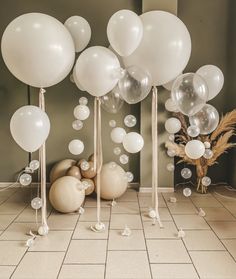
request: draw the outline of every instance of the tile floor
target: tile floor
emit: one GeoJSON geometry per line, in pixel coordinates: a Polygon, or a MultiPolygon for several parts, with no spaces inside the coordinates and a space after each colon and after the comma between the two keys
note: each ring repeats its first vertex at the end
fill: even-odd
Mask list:
{"type": "Polygon", "coordinates": [[[24,242],[29,238],[26,233],[36,228],[35,221],[35,213],[28,204],[34,195],[35,189],[29,188],[14,188],[0,193],[0,278],[32,278],[51,279],[55,278],[66,279],[74,278],[79,279],[98,279],[103,278],[110,279],[114,278],[145,279],[191,279],[195,278],[214,279],[236,279],[236,201],[214,194],[201,195],[194,192],[190,198],[185,198],[181,192],[159,194],[160,214],[164,226],[161,230],[158,225],[152,225],[147,213],[151,200],[149,194],[140,194],[131,189],[117,201],[117,205],[113,208],[108,201],[102,201],[102,219],[106,226],[106,231],[102,233],[93,233],[89,228],[96,220],[96,202],[92,197],[87,197],[84,206],[85,212],[82,216],[76,213],[67,215],[57,213],[48,206],[50,232],[48,236],[37,238],[34,246],[27,248],[24,242]],[[120,235],[126,224],[132,229],[132,234],[129,238],[120,235]],[[180,228],[184,229],[186,236],[182,239],[177,239],[177,233],[180,228]],[[197,211],[200,206],[206,213],[206,217],[198,217],[197,211]],[[170,196],[176,196],[177,204],[169,203],[170,196]]]}

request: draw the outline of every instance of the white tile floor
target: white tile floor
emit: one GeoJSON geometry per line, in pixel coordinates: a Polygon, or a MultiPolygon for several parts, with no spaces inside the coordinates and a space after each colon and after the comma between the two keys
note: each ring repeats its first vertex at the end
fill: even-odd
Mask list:
{"type": "Polygon", "coordinates": [[[116,279],[138,279],[193,279],[197,278],[212,279],[236,279],[236,201],[213,194],[202,195],[194,193],[190,198],[185,198],[181,192],[173,193],[164,193],[159,195],[160,213],[164,227],[160,229],[158,225],[152,225],[147,213],[152,198],[146,194],[139,194],[133,190],[129,190],[124,196],[117,200],[117,205],[111,209],[110,202],[102,201],[102,219],[106,226],[106,231],[102,233],[94,233],[89,228],[96,220],[96,200],[90,197],[86,198],[84,215],[74,214],[60,214],[54,211],[48,205],[50,232],[48,236],[37,238],[34,246],[27,248],[24,241],[29,237],[25,234],[31,229],[35,229],[35,213],[28,204],[34,195],[34,189],[21,188],[0,192],[0,278],[32,278],[51,279],[55,278],[66,279],[74,278],[79,279],[116,279]],[[126,224],[132,229],[132,235],[126,238],[120,235],[126,224]],[[177,239],[177,231],[181,228],[185,230],[186,236],[182,239],[177,239]],[[196,214],[199,206],[206,212],[206,217],[200,217],[196,214]],[[169,196],[176,196],[177,204],[169,203],[169,196]]]}

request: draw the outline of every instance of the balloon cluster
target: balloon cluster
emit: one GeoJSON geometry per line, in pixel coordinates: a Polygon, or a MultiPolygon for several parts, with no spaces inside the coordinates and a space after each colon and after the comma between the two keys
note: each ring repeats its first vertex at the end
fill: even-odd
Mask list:
{"type": "MultiPolygon", "coordinates": [[[[171,82],[171,87],[165,86],[167,88],[171,91],[171,98],[166,100],[165,107],[168,111],[176,113],[181,113],[187,116],[189,120],[189,125],[186,129],[188,137],[188,141],[185,144],[184,152],[186,156],[192,160],[197,160],[201,158],[208,160],[212,158],[214,154],[211,149],[211,145],[208,141],[204,141],[204,137],[212,133],[217,127],[219,123],[219,113],[212,105],[205,103],[215,97],[216,97],[223,87],[224,81],[224,77],[222,71],[217,67],[213,65],[205,65],[198,69],[196,73],[181,74],[176,79],[171,82]]],[[[165,123],[165,128],[170,135],[171,136],[181,130],[182,126],[180,119],[171,116],[165,123]]],[[[183,168],[181,171],[181,176],[185,179],[191,178],[193,172],[188,168],[183,168]]],[[[211,179],[205,175],[201,180],[202,185],[208,187],[211,183],[211,179]]],[[[176,155],[176,151],[168,148],[167,152],[168,156],[173,157],[176,155]]],[[[184,194],[188,196],[185,192],[189,192],[186,187],[184,194]]],[[[173,170],[171,168],[169,163],[168,170],[173,170]]]]}

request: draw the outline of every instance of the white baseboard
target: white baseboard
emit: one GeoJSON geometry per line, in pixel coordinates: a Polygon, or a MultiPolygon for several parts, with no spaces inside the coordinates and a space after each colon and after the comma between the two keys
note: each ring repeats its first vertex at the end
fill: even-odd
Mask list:
{"type": "MultiPolygon", "coordinates": [[[[170,187],[158,187],[158,192],[162,192],[165,193],[170,192],[174,192],[174,188],[170,187]]],[[[152,193],[152,188],[150,187],[140,187],[139,190],[140,193],[152,193]]]]}

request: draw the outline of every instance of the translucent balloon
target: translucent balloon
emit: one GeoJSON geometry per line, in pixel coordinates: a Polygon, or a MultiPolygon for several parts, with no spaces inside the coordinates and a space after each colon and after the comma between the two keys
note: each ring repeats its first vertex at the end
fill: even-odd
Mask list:
{"type": "Polygon", "coordinates": [[[174,141],[175,139],[175,135],[174,134],[170,134],[168,138],[169,138],[170,141],[174,141]]]}
{"type": "Polygon", "coordinates": [[[188,168],[183,168],[181,171],[181,175],[184,179],[188,179],[191,178],[192,174],[192,171],[188,168]]]}
{"type": "Polygon", "coordinates": [[[210,100],[214,98],[221,90],[223,86],[224,82],[224,76],[221,70],[217,67],[213,65],[204,65],[198,69],[196,73],[201,76],[203,77],[203,78],[206,82],[208,86],[209,92],[208,100],[210,100]]]}
{"type": "Polygon", "coordinates": [[[134,177],[134,175],[130,172],[126,172],[127,181],[129,182],[129,183],[133,181],[134,177]]]}
{"type": "Polygon", "coordinates": [[[184,196],[187,197],[191,196],[192,192],[190,188],[184,188],[183,193],[184,196]]]}
{"type": "Polygon", "coordinates": [[[195,114],[202,109],[206,102],[208,98],[208,88],[206,83],[202,77],[194,73],[187,73],[178,77],[175,81],[173,85],[171,95],[172,99],[175,103],[176,104],[179,111],[186,115],[191,116],[195,114]]]}
{"type": "Polygon", "coordinates": [[[167,155],[170,157],[172,157],[176,156],[176,151],[172,149],[168,149],[167,151],[167,155]]]}
{"type": "Polygon", "coordinates": [[[170,117],[172,118],[167,119],[165,123],[165,128],[168,133],[173,134],[174,134],[180,131],[181,127],[181,123],[180,120],[174,117],[170,117]]]}
{"type": "Polygon", "coordinates": [[[168,171],[173,172],[175,168],[174,164],[172,163],[168,163],[166,167],[168,171]]]}
{"type": "Polygon", "coordinates": [[[81,130],[83,127],[83,122],[80,120],[74,120],[72,123],[72,128],[75,130],[81,130]]]}
{"type": "Polygon", "coordinates": [[[122,128],[120,127],[116,127],[112,129],[111,134],[111,138],[113,142],[118,143],[122,143],[124,138],[126,134],[126,131],[122,128]]]}
{"type": "Polygon", "coordinates": [[[40,209],[42,206],[42,199],[38,197],[34,198],[31,202],[31,207],[36,210],[40,209]]]}
{"type": "Polygon", "coordinates": [[[69,143],[68,148],[71,154],[76,155],[77,155],[81,154],[84,150],[84,144],[81,140],[75,139],[73,140],[69,143]]]}
{"type": "Polygon", "coordinates": [[[119,89],[117,85],[112,91],[101,97],[100,96],[101,104],[102,108],[106,111],[110,113],[116,114],[122,107],[124,103],[124,101],[122,97],[119,89]]]}
{"type": "Polygon", "coordinates": [[[125,164],[124,165],[128,163],[129,162],[129,158],[126,154],[122,154],[119,159],[121,164],[125,164]]]}
{"type": "Polygon", "coordinates": [[[214,131],[217,127],[219,123],[219,114],[218,112],[212,105],[206,104],[201,110],[189,118],[190,124],[193,125],[198,126],[200,130],[200,134],[205,135],[209,134],[214,131]]]}
{"type": "Polygon", "coordinates": [[[88,163],[86,160],[83,160],[80,165],[80,167],[83,171],[87,171],[90,167],[89,161],[88,163]]]}
{"type": "Polygon", "coordinates": [[[109,126],[113,128],[117,127],[116,126],[116,121],[114,120],[110,120],[109,122],[109,126]]]}
{"type": "Polygon", "coordinates": [[[211,183],[211,178],[206,176],[204,176],[201,181],[203,185],[204,186],[208,187],[211,183]]]}
{"type": "Polygon", "coordinates": [[[185,152],[188,157],[192,159],[198,159],[203,156],[203,155],[205,152],[205,147],[203,143],[201,141],[197,140],[192,140],[188,142],[185,147],[185,152]]]}
{"type": "Polygon", "coordinates": [[[124,118],[124,122],[125,126],[130,127],[128,128],[133,127],[136,125],[137,121],[136,117],[133,115],[128,115],[124,118]]]}
{"type": "Polygon", "coordinates": [[[32,160],[29,165],[30,169],[34,171],[38,169],[39,169],[40,165],[39,161],[37,160],[32,160]]]}
{"type": "Polygon", "coordinates": [[[113,169],[117,167],[117,164],[114,162],[110,162],[109,164],[109,168],[113,169]]]}
{"type": "Polygon", "coordinates": [[[165,104],[165,108],[167,111],[174,112],[178,112],[178,110],[177,106],[174,101],[170,98],[166,100],[165,104]]]}
{"type": "Polygon", "coordinates": [[[134,104],[139,102],[146,98],[146,97],[149,93],[151,89],[151,83],[152,85],[151,78],[149,74],[149,73],[142,69],[135,66],[131,66],[126,69],[125,74],[119,81],[118,84],[121,94],[124,100],[129,104],[134,104]]]}
{"type": "Polygon", "coordinates": [[[79,104],[81,105],[85,105],[85,107],[88,103],[88,99],[85,97],[81,97],[79,100],[79,104]]]}
{"type": "Polygon", "coordinates": [[[116,146],[113,150],[114,154],[116,155],[120,155],[121,151],[121,148],[117,147],[116,146]]]}
{"type": "Polygon", "coordinates": [[[126,151],[130,153],[136,153],[142,150],[143,146],[144,146],[144,142],[143,138],[139,133],[135,132],[130,132],[125,135],[123,141],[123,146],[126,151]]]}
{"type": "Polygon", "coordinates": [[[88,106],[84,105],[77,105],[74,109],[74,115],[76,119],[81,120],[82,120],[82,121],[87,119],[88,118],[90,114],[90,110],[88,106]]]}
{"type": "Polygon", "coordinates": [[[192,125],[187,128],[187,132],[190,137],[196,137],[200,134],[200,130],[199,127],[196,126],[196,125],[192,125]]]}
{"type": "Polygon", "coordinates": [[[19,179],[20,184],[23,186],[27,186],[31,184],[32,180],[32,176],[30,174],[26,173],[25,173],[21,175],[19,179]]]}
{"type": "Polygon", "coordinates": [[[211,159],[213,156],[213,151],[210,149],[206,149],[204,155],[202,156],[206,159],[211,159]]]}

